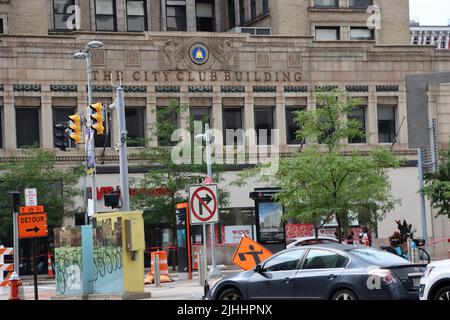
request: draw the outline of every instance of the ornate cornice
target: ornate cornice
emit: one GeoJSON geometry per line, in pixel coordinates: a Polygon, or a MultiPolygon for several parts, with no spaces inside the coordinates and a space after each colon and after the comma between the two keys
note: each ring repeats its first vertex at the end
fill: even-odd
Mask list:
{"type": "Polygon", "coordinates": [[[285,86],[284,89],[285,93],[304,93],[308,92],[308,87],[306,86],[285,86]]]}
{"type": "Polygon", "coordinates": [[[13,90],[16,92],[41,92],[41,85],[35,84],[14,84],[13,86],[13,90]]]}
{"type": "Polygon", "coordinates": [[[213,91],[213,90],[212,86],[189,86],[188,89],[189,92],[192,93],[212,93],[213,91]]]}
{"type": "Polygon", "coordinates": [[[276,86],[254,86],[253,88],[253,92],[258,93],[275,93],[276,91],[276,86]]]}
{"type": "Polygon", "coordinates": [[[222,86],[221,88],[221,92],[224,93],[245,93],[245,87],[243,86],[222,86]]]}
{"type": "Polygon", "coordinates": [[[50,85],[50,91],[53,92],[77,92],[77,86],[75,85],[50,85]]]}
{"type": "Polygon", "coordinates": [[[159,93],[179,93],[180,91],[180,86],[156,86],[155,89],[156,92],[159,93]]]}

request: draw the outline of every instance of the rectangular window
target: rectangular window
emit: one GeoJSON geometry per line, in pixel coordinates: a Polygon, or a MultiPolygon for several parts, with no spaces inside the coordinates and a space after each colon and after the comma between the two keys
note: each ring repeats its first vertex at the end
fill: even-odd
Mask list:
{"type": "Polygon", "coordinates": [[[72,12],[68,13],[68,9],[69,7],[74,5],[74,0],[53,0],[53,12],[54,30],[72,30],[68,28],[66,23],[68,18],[71,16],[72,12]]]}
{"type": "Polygon", "coordinates": [[[245,4],[244,0],[240,0],[239,3],[239,12],[240,22],[240,26],[244,26],[245,22],[246,22],[245,13],[245,4]]]}
{"type": "Polygon", "coordinates": [[[186,18],[186,9],[185,5],[169,5],[166,7],[167,15],[167,31],[186,31],[187,29],[186,18]]]}
{"type": "Polygon", "coordinates": [[[211,32],[215,31],[214,22],[214,1],[212,0],[210,1],[197,1],[196,4],[196,11],[197,31],[204,31],[211,32]]]}
{"type": "Polygon", "coordinates": [[[228,0],[228,5],[229,29],[234,28],[236,25],[235,6],[234,0],[228,0]]]}
{"type": "Polygon", "coordinates": [[[257,15],[256,0],[251,0],[251,20],[255,19],[257,15]]]}
{"type": "Polygon", "coordinates": [[[164,131],[157,130],[158,144],[160,146],[172,146],[176,145],[177,141],[171,141],[171,136],[173,131],[178,128],[178,115],[175,110],[169,111],[165,110],[167,107],[157,107],[157,124],[164,124],[164,128],[157,128],[164,131]],[[169,123],[168,121],[169,118],[169,123]]]}
{"type": "Polygon", "coordinates": [[[351,7],[349,8],[366,8],[371,5],[373,5],[373,0],[350,0],[349,6],[351,7]]]}
{"type": "MultiPolygon", "coordinates": [[[[366,118],[365,107],[359,107],[352,110],[348,113],[347,118],[350,120],[355,120],[360,122],[364,133],[366,132],[366,118]]],[[[362,143],[366,143],[366,137],[354,137],[349,139],[349,143],[354,144],[362,143]]]]}
{"type": "MultiPolygon", "coordinates": [[[[241,145],[243,144],[243,140],[236,137],[233,139],[227,139],[227,135],[230,136],[227,130],[232,130],[234,131],[239,130],[243,130],[243,126],[242,109],[240,108],[231,107],[227,108],[223,108],[223,125],[224,145],[232,145],[236,144],[241,145]]],[[[233,136],[233,133],[230,135],[233,136]]]]}
{"type": "Polygon", "coordinates": [[[262,8],[263,14],[264,14],[268,13],[270,9],[269,6],[269,0],[262,0],[262,8]]]}
{"type": "Polygon", "coordinates": [[[190,113],[191,121],[195,121],[196,122],[201,121],[203,130],[204,126],[207,122],[211,127],[210,112],[210,108],[206,107],[190,107],[190,113]]]}
{"type": "Polygon", "coordinates": [[[316,40],[319,41],[335,41],[340,39],[340,28],[338,27],[316,27],[315,32],[316,30],[316,40]]]}
{"type": "Polygon", "coordinates": [[[335,8],[339,7],[339,0],[315,0],[314,5],[315,3],[315,7],[330,7],[335,8]]]}
{"type": "Polygon", "coordinates": [[[21,148],[33,146],[35,144],[40,145],[40,135],[39,112],[39,107],[16,107],[16,128],[17,148],[21,148]]]}
{"type": "MultiPolygon", "coordinates": [[[[76,108],[74,107],[55,107],[52,109],[53,117],[53,125],[57,123],[64,123],[68,125],[69,121],[68,117],[75,114],[76,112],[76,108]]],[[[54,137],[54,146],[56,149],[56,141],[57,143],[55,136],[54,137]]],[[[53,132],[55,135],[56,131],[56,130],[54,126],[53,127],[53,132]]],[[[74,147],[75,146],[72,141],[70,146],[74,147]]]]}
{"type": "Polygon", "coordinates": [[[362,41],[367,40],[374,40],[374,31],[367,28],[351,27],[351,29],[350,36],[351,40],[358,40],[362,41]]]}
{"type": "Polygon", "coordinates": [[[96,31],[116,31],[115,2],[114,0],[95,0],[95,5],[96,27],[96,31]]]}
{"type": "Polygon", "coordinates": [[[395,118],[396,110],[395,106],[378,105],[378,135],[379,143],[390,143],[394,142],[396,132],[396,125],[395,118]]]}
{"type": "Polygon", "coordinates": [[[140,107],[126,107],[125,110],[126,126],[128,134],[128,140],[127,145],[130,147],[136,147],[145,146],[145,127],[144,108],[140,107]]]}
{"type": "Polygon", "coordinates": [[[268,145],[273,144],[272,137],[272,131],[274,128],[274,123],[273,108],[269,107],[255,107],[254,111],[255,127],[257,138],[257,145],[268,145]]]}
{"type": "Polygon", "coordinates": [[[133,1],[127,0],[127,30],[130,32],[140,32],[147,31],[147,25],[146,20],[147,22],[146,11],[146,0],[133,1]]]}
{"type": "Polygon", "coordinates": [[[302,143],[301,141],[297,139],[297,132],[300,128],[298,124],[295,120],[296,116],[295,112],[297,112],[304,109],[304,107],[286,107],[286,130],[287,144],[293,145],[302,143]]]}

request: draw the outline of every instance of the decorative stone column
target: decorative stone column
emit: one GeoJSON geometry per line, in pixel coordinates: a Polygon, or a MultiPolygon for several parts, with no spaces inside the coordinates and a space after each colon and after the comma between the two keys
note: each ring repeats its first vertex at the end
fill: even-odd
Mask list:
{"type": "Polygon", "coordinates": [[[367,114],[367,137],[369,145],[374,145],[378,144],[378,120],[377,109],[378,111],[377,102],[377,97],[375,93],[375,88],[372,86],[370,86],[368,99],[367,114]]]}
{"type": "Polygon", "coordinates": [[[196,32],[197,27],[196,26],[196,9],[195,0],[186,0],[186,11],[187,31],[190,32],[196,32]]]}
{"type": "MultiPolygon", "coordinates": [[[[280,141],[275,141],[275,145],[278,144],[281,146],[287,146],[286,127],[286,116],[285,105],[284,86],[278,86],[277,89],[276,103],[275,116],[275,129],[279,132],[278,136],[280,141]]],[[[271,135],[275,137],[275,135],[271,135]]]]}
{"type": "Polygon", "coordinates": [[[245,90],[244,105],[243,116],[244,114],[244,128],[246,135],[245,137],[246,139],[245,143],[248,154],[253,154],[257,152],[257,142],[255,129],[254,116],[254,105],[253,86],[246,86],[245,90]]]}
{"type": "Polygon", "coordinates": [[[49,92],[49,87],[45,89],[43,85],[42,91],[44,91],[41,99],[40,122],[40,135],[41,147],[45,149],[53,149],[54,144],[53,141],[53,123],[52,108],[51,97],[49,92]]]}
{"type": "Polygon", "coordinates": [[[398,139],[398,143],[401,144],[407,144],[408,142],[407,120],[407,110],[406,93],[406,89],[403,85],[401,89],[398,98],[398,125],[396,129],[396,131],[400,129],[398,139]],[[400,126],[401,124],[401,128],[399,128],[400,126]]]}
{"type": "Polygon", "coordinates": [[[151,146],[153,147],[157,146],[157,142],[156,119],[156,101],[155,86],[148,86],[148,93],[146,99],[145,117],[146,121],[145,130],[145,136],[147,140],[147,146],[151,146]]]}
{"type": "Polygon", "coordinates": [[[14,98],[12,85],[4,85],[3,108],[4,122],[3,120],[4,132],[4,149],[17,149],[16,130],[15,107],[14,102],[14,98]]]}

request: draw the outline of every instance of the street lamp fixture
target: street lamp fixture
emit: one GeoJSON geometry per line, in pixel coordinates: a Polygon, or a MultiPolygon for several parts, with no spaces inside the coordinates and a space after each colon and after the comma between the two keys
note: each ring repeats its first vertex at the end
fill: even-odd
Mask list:
{"type": "Polygon", "coordinates": [[[95,40],[91,40],[93,41],[88,42],[87,46],[91,49],[97,49],[103,47],[104,45],[101,41],[95,40]]]}

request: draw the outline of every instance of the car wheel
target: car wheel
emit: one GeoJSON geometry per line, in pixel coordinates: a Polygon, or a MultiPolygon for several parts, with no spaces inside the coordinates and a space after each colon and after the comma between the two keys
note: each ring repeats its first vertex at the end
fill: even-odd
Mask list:
{"type": "Polygon", "coordinates": [[[238,290],[233,288],[229,288],[221,292],[219,296],[218,295],[218,300],[242,300],[242,298],[238,290]]]}
{"type": "Polygon", "coordinates": [[[435,294],[434,299],[435,300],[443,300],[450,301],[450,286],[446,286],[442,288],[435,294]]]}
{"type": "Polygon", "coordinates": [[[339,290],[333,294],[331,300],[358,300],[357,296],[351,291],[349,290],[343,289],[345,290],[339,290]]]}

